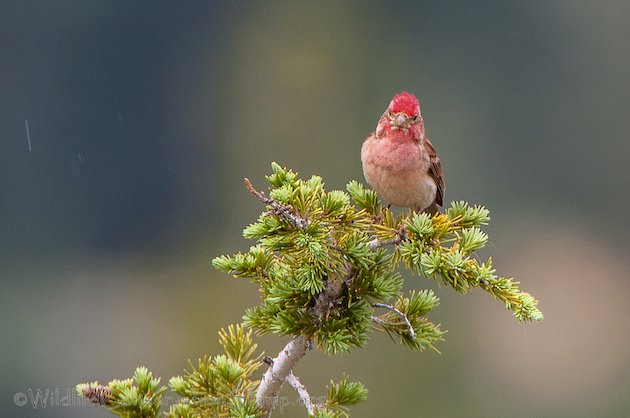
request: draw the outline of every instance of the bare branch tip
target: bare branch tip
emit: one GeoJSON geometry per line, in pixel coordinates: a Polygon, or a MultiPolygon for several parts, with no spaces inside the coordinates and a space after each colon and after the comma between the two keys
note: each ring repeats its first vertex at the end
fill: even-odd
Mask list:
{"type": "Polygon", "coordinates": [[[251,182],[248,178],[244,178],[244,183],[246,187],[248,190],[249,191],[260,199],[262,195],[263,196],[265,195],[261,194],[263,193],[256,190],[251,182]]]}
{"type": "MultiPolygon", "coordinates": [[[[392,305],[385,304],[381,303],[373,303],[372,306],[387,309],[391,311],[396,313],[403,321],[407,327],[410,335],[413,341],[417,340],[416,339],[416,334],[414,329],[405,313],[396,308],[392,305]]],[[[374,321],[382,325],[386,322],[380,318],[376,317],[371,317],[374,321]]]]}

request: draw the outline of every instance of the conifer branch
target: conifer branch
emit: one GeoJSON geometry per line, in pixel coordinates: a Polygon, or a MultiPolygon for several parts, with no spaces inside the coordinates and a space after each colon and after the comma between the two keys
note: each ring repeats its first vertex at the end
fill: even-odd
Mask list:
{"type": "Polygon", "coordinates": [[[369,242],[369,249],[374,250],[385,247],[390,245],[394,245],[399,243],[402,241],[402,237],[398,235],[392,239],[380,241],[378,238],[376,238],[369,242]]]}
{"type": "Polygon", "coordinates": [[[271,363],[261,380],[256,395],[256,403],[259,408],[264,411],[270,416],[277,401],[278,396],[283,384],[291,373],[293,368],[297,363],[305,354],[310,344],[307,336],[298,336],[289,342],[285,347],[271,363]]]}
{"type": "Polygon", "coordinates": [[[405,230],[404,224],[397,232],[393,238],[385,240],[379,240],[378,238],[374,238],[368,245],[371,250],[376,250],[380,248],[386,247],[390,245],[397,245],[403,241],[408,239],[405,230]]]}
{"type": "Polygon", "coordinates": [[[287,376],[286,381],[297,392],[305,407],[307,411],[309,416],[315,415],[315,409],[310,396],[306,388],[292,372],[287,376]]]}
{"type": "MultiPolygon", "coordinates": [[[[367,390],[361,383],[343,379],[330,385],[326,402],[314,404],[307,390],[293,374],[293,368],[313,345],[329,355],[365,346],[374,328],[386,332],[414,350],[423,350],[443,340],[444,331],[426,317],[440,302],[432,290],[413,290],[403,296],[403,277],[398,270],[403,265],[419,276],[436,280],[461,293],[478,287],[500,301],[521,321],[541,321],[543,317],[533,296],[520,290],[518,281],[495,274],[491,259],[483,262],[473,255],[488,243],[488,235],[480,229],[490,220],[487,208],[456,201],[441,214],[414,213],[397,215],[382,206],[375,192],[352,180],[344,190],[325,191],[322,177],[314,176],[307,180],[300,179],[296,173],[273,162],[273,173],[267,177],[270,187],[267,194],[255,189],[249,179],[244,179],[247,189],[266,206],[257,221],[244,228],[243,237],[258,241],[246,252],[217,257],[212,262],[214,267],[238,277],[249,278],[261,288],[261,303],[244,311],[243,325],[231,326],[218,334],[225,354],[203,357],[183,375],[171,378],[168,386],[182,398],[165,415],[170,418],[222,416],[270,417],[285,380],[297,391],[309,415],[321,417],[348,417],[347,406],[366,400],[367,390]],[[251,337],[254,331],[260,334],[272,333],[292,338],[275,358],[261,356],[251,337]],[[260,381],[256,372],[263,362],[269,366],[260,381]],[[375,315],[375,309],[387,309],[382,315],[375,315]]],[[[110,381],[108,385],[86,384],[76,387],[80,395],[122,417],[158,417],[164,387],[145,367],[139,367],[130,379],[110,381]]]]}
{"type": "Polygon", "coordinates": [[[317,296],[315,304],[310,310],[310,313],[319,321],[325,318],[338,303],[339,298],[344,289],[350,287],[356,272],[353,268],[346,263],[344,269],[348,271],[346,275],[342,278],[329,278],[326,282],[325,289],[317,296]]]}
{"type": "Polygon", "coordinates": [[[94,404],[107,407],[110,411],[122,417],[141,417],[152,418],[157,417],[160,407],[161,399],[167,387],[160,386],[160,378],[154,378],[151,372],[146,367],[137,367],[132,378],[122,380],[114,379],[106,385],[102,385],[97,382],[76,385],[77,395],[84,397],[94,404]]]}
{"type": "MultiPolygon", "coordinates": [[[[301,335],[288,343],[275,359],[267,360],[269,367],[262,379],[256,394],[256,402],[259,407],[270,414],[274,407],[277,400],[278,394],[283,384],[292,373],[292,369],[311,347],[310,337],[301,335]]],[[[336,305],[339,297],[351,281],[354,274],[352,269],[341,279],[328,279],[325,290],[318,295],[315,305],[311,310],[311,314],[319,321],[326,317],[336,305]]]]}
{"type": "Polygon", "coordinates": [[[256,190],[248,178],[244,178],[244,182],[248,190],[258,198],[262,202],[268,205],[273,209],[273,213],[282,217],[297,228],[304,229],[310,225],[310,221],[295,214],[292,207],[278,202],[272,198],[268,197],[262,192],[256,190]]]}
{"type": "MultiPolygon", "coordinates": [[[[416,339],[416,334],[406,314],[401,311],[393,306],[388,304],[380,303],[373,303],[372,306],[377,307],[384,308],[394,312],[403,320],[409,331],[411,337],[414,342],[416,339]]],[[[373,316],[372,319],[376,322],[380,324],[385,324],[387,322],[378,317],[373,316]]]]}

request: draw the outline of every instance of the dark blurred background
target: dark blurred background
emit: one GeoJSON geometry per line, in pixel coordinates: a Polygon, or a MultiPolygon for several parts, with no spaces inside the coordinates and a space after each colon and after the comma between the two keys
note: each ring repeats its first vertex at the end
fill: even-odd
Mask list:
{"type": "MultiPolygon", "coordinates": [[[[350,409],[355,417],[561,417],[624,416],[630,407],[630,328],[627,323],[629,205],[630,125],[630,3],[626,1],[273,2],[59,1],[0,1],[0,369],[0,416],[105,417],[110,413],[65,398],[79,382],[127,377],[142,363],[166,381],[187,367],[187,359],[218,352],[217,330],[239,320],[244,309],[258,302],[257,286],[213,271],[211,257],[249,248],[239,233],[263,208],[241,185],[245,175],[261,188],[274,160],[305,175],[321,174],[330,188],[341,188],[352,179],[363,180],[358,151],[394,93],[407,89],[419,95],[428,132],[444,164],[448,201],[463,200],[486,205],[492,213],[491,244],[480,256],[493,256],[498,273],[517,277],[525,290],[540,298],[545,321],[522,326],[496,301],[476,290],[464,297],[438,288],[442,304],[430,317],[450,331],[436,352],[413,353],[376,333],[366,349],[333,358],[310,352],[295,370],[314,396],[324,394],[328,379],[340,379],[342,370],[369,387],[368,401],[350,409]]],[[[259,341],[273,355],[287,340],[268,336],[259,341]]],[[[409,277],[408,287],[435,287],[427,280],[409,277]]],[[[303,416],[302,408],[288,407],[283,416],[303,416]]]]}

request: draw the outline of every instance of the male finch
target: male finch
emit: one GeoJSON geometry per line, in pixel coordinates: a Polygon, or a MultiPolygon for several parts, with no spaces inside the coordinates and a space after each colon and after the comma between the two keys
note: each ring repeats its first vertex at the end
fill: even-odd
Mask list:
{"type": "Polygon", "coordinates": [[[445,185],[441,163],[430,141],[425,135],[424,125],[417,98],[411,93],[404,92],[394,96],[387,109],[381,117],[375,131],[364,141],[361,152],[361,157],[364,175],[368,183],[391,205],[411,208],[417,212],[438,213],[438,205],[442,207],[445,185]]]}

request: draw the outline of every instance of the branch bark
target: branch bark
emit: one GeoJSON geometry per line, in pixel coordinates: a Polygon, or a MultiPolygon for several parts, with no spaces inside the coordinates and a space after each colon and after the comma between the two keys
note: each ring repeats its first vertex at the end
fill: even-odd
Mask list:
{"type": "Polygon", "coordinates": [[[406,234],[406,227],[402,226],[395,237],[391,239],[387,240],[381,241],[377,238],[375,238],[368,244],[370,249],[373,250],[391,245],[396,245],[400,243],[404,240],[408,240],[408,236],[406,234]]]}
{"type": "Polygon", "coordinates": [[[278,396],[283,384],[291,372],[294,366],[305,354],[309,346],[309,338],[305,336],[301,335],[290,341],[274,360],[262,378],[256,394],[256,402],[259,407],[268,413],[271,417],[271,413],[277,401],[278,396]]]}
{"type": "MultiPolygon", "coordinates": [[[[414,329],[405,313],[396,308],[392,305],[385,304],[381,303],[375,303],[371,306],[378,307],[388,309],[393,312],[397,314],[407,327],[411,337],[415,342],[416,338],[416,334],[414,329]]],[[[380,324],[387,324],[387,322],[378,317],[371,317],[374,321],[380,324]]]]}
{"type": "Polygon", "coordinates": [[[267,196],[262,192],[255,189],[249,179],[245,178],[244,182],[248,190],[258,198],[262,202],[268,205],[272,208],[274,213],[282,217],[297,228],[304,229],[310,225],[310,221],[295,214],[292,207],[278,202],[272,198],[267,196]]]}
{"type": "Polygon", "coordinates": [[[297,392],[305,407],[309,416],[315,415],[315,410],[311,400],[310,394],[308,392],[306,388],[292,372],[287,376],[286,380],[293,388],[297,392]]]}

